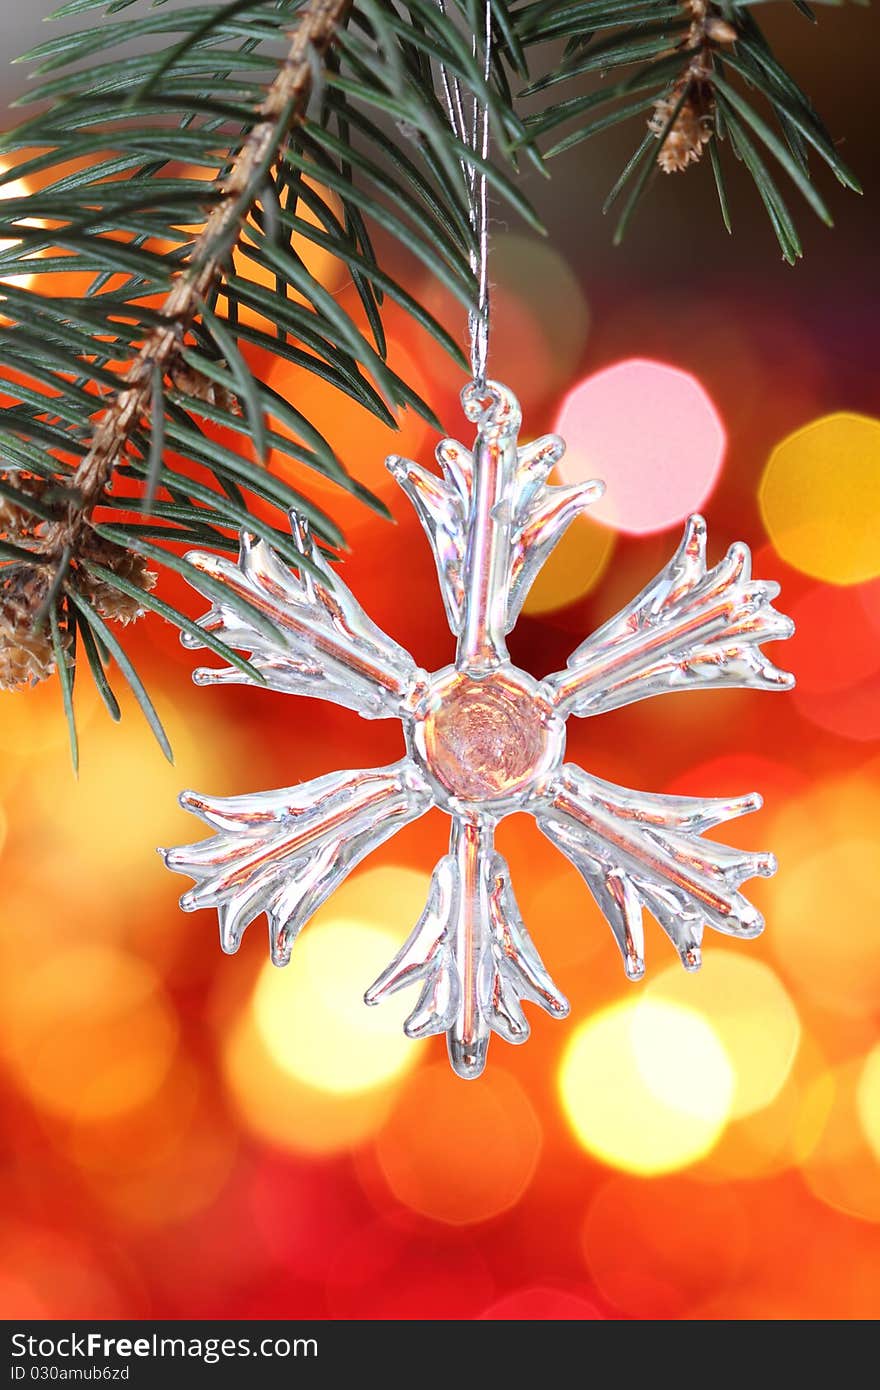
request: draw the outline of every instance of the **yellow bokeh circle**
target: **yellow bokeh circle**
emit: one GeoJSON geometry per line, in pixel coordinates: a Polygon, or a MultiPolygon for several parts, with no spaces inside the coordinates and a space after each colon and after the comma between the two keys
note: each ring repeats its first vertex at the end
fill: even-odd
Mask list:
{"type": "MultiPolygon", "coordinates": [[[[314,920],[316,924],[326,919],[355,919],[359,922],[379,927],[393,934],[396,942],[394,955],[422,913],[430,887],[430,874],[399,864],[387,864],[359,870],[345,881],[334,893],[331,899],[314,920]]],[[[372,980],[365,981],[361,992],[372,980]]],[[[416,996],[412,995],[412,1005],[416,996]]]]}
{"type": "Polygon", "coordinates": [[[261,973],[253,997],[254,1020],[268,1052],[277,1065],[296,1079],[318,1090],[342,1094],[359,1093],[387,1083],[414,1064],[413,1047],[402,1032],[403,1020],[413,1005],[405,1000],[393,1000],[377,1009],[364,1005],[363,992],[399,949],[400,940],[390,931],[354,918],[335,918],[312,924],[296,945],[293,965],[281,971],[267,962],[261,973]]]}
{"type": "Polygon", "coordinates": [[[816,419],[782,441],[771,454],[760,483],[759,500],[765,528],[778,553],[793,567],[820,580],[841,585],[860,583],[880,575],[880,420],[856,414],[842,412],[816,419]]]}
{"type": "Polygon", "coordinates": [[[424,906],[428,876],[394,864],[354,873],[309,924],[296,944],[291,965],[281,971],[266,961],[258,977],[249,1005],[227,1035],[224,1056],[226,1080],[245,1122],[254,1133],[287,1150],[308,1154],[326,1154],[350,1150],[374,1135],[386,1119],[402,1077],[417,1061],[418,1050],[404,1037],[401,1024],[415,1002],[403,994],[374,1009],[364,1005],[363,993],[396,953],[424,906]]]}
{"type": "Polygon", "coordinates": [[[616,532],[585,517],[578,517],[570,526],[543,566],[526,598],[523,608],[523,613],[536,615],[557,610],[586,595],[600,580],[609,562],[616,539],[616,532]]]}
{"type": "Polygon", "coordinates": [[[774,971],[763,962],[717,948],[708,955],[699,974],[687,974],[676,963],[663,971],[646,986],[646,997],[699,1010],[708,1020],[723,1044],[734,1073],[735,1085],[730,1118],[739,1119],[771,1104],[783,1088],[790,1073],[798,1049],[801,1032],[799,1018],[792,999],[774,971]]]}
{"type": "Polygon", "coordinates": [[[880,1043],[868,1055],[861,1070],[856,1091],[856,1101],[859,1120],[866,1139],[878,1162],[880,1162],[880,1043]]]}
{"type": "Polygon", "coordinates": [[[350,1151],[373,1136],[385,1120],[396,1088],[393,1084],[356,1093],[329,1092],[312,1088],[281,1067],[268,1049],[249,1009],[226,1036],[223,1061],[227,1085],[245,1126],[260,1139],[286,1151],[315,1157],[350,1151]]]}
{"type": "Polygon", "coordinates": [[[696,1011],[662,999],[643,997],[638,1002],[618,1002],[596,1013],[576,1030],[564,1054],[559,1073],[559,1089],[565,1115],[577,1139],[586,1150],[613,1167],[644,1175],[668,1172],[688,1166],[708,1154],[720,1136],[732,1111],[736,1077],[725,1048],[712,1025],[696,1011]]]}

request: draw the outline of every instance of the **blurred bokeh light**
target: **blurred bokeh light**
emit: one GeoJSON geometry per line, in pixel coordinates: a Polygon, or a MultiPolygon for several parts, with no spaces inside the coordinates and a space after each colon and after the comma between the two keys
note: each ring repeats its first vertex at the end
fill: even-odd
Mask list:
{"type": "Polygon", "coordinates": [[[781,441],[772,452],[761,481],[759,494],[762,516],[767,532],[783,560],[805,573],[834,584],[856,584],[880,575],[880,420],[856,414],[839,412],[816,419],[781,441]]]}
{"type": "Polygon", "coordinates": [[[790,996],[773,970],[758,960],[717,947],[708,953],[699,974],[692,980],[677,963],[656,974],[646,987],[645,998],[677,1004],[700,1012],[720,1039],[734,1074],[734,1094],[729,1113],[731,1118],[741,1118],[769,1105],[783,1088],[792,1067],[800,1039],[800,1023],[790,996]]]}
{"type": "Polygon", "coordinates": [[[405,1086],[376,1142],[377,1160],[392,1193],[407,1207],[425,1216],[455,1225],[464,1225],[494,1217],[513,1206],[525,1191],[533,1175],[541,1147],[541,1125],[525,1090],[496,1057],[491,1072],[485,1073],[479,1085],[461,1086],[445,1061],[419,1068],[405,1086]]]}
{"type": "Polygon", "coordinates": [[[599,582],[609,563],[614,547],[615,533],[586,517],[578,517],[554,549],[534,583],[526,598],[523,610],[526,614],[539,615],[560,609],[587,595],[599,582]]]}
{"type": "Polygon", "coordinates": [[[565,482],[576,483],[598,476],[607,484],[604,497],[591,509],[591,515],[619,531],[638,535],[664,530],[704,506],[719,476],[727,440],[719,414],[701,383],[693,375],[666,363],[632,358],[593,374],[568,393],[556,418],[555,428],[567,441],[567,451],[558,469],[565,482]]]}
{"type": "Polygon", "coordinates": [[[880,1162],[880,1043],[866,1057],[859,1079],[857,1089],[857,1104],[859,1117],[865,1136],[872,1151],[880,1162]]]}
{"type": "Polygon", "coordinates": [[[877,827],[863,827],[854,822],[850,835],[810,849],[803,843],[794,855],[789,848],[785,874],[779,876],[768,895],[772,904],[772,950],[787,974],[815,1003],[847,1013],[874,1014],[880,1001],[880,953],[876,949],[877,923],[880,918],[880,883],[877,872],[877,827]]]}
{"type": "Polygon", "coordinates": [[[697,1300],[734,1287],[743,1274],[754,1237],[743,1197],[727,1188],[680,1176],[645,1183],[612,1176],[601,1184],[588,1205],[582,1232],[583,1253],[590,1275],[618,1315],[638,1317],[647,1300],[655,1310],[655,1317],[679,1317],[697,1300]]]}
{"type": "Polygon", "coordinates": [[[400,945],[391,932],[354,920],[332,918],[316,924],[297,946],[297,968],[291,979],[267,961],[254,992],[253,1007],[257,1027],[271,1057],[283,1070],[316,1089],[336,1093],[362,1092],[387,1082],[412,1065],[413,1055],[401,1028],[408,1009],[400,999],[389,1010],[363,1009],[364,980],[374,979],[400,945]]]}
{"type": "MultiPolygon", "coordinates": [[[[12,179],[0,184],[0,199],[17,199],[26,197],[30,191],[27,181],[20,179],[12,179]]],[[[20,274],[0,277],[0,284],[6,283],[25,288],[32,286],[35,278],[34,274],[20,274]]],[[[13,239],[0,237],[0,253],[10,249],[15,243],[13,239]]],[[[0,160],[0,174],[4,174],[11,169],[10,161],[6,160],[0,160]]]]}
{"type": "Polygon", "coordinates": [[[713,1025],[694,1010],[661,998],[646,997],[614,1004],[577,1027],[567,1045],[560,1067],[559,1086],[563,1107],[575,1135],[584,1148],[608,1164],[638,1174],[664,1173],[688,1166],[711,1150],[732,1112],[735,1077],[728,1055],[713,1025]]]}
{"type": "Polygon", "coordinates": [[[153,970],[144,961],[105,946],[52,942],[52,948],[17,988],[4,990],[2,1029],[5,1060],[20,1088],[49,1113],[92,1120],[116,1115],[137,1107],[157,1091],[173,1062],[178,1033],[177,1020],[153,970]]]}

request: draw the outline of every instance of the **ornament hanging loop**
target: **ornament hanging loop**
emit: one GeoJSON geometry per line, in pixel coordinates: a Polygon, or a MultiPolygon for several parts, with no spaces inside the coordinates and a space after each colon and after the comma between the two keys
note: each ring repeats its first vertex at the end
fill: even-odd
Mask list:
{"type": "MultiPolygon", "coordinates": [[[[459,78],[440,63],[440,76],[446,108],[452,130],[464,146],[481,160],[480,170],[467,157],[460,160],[468,196],[468,214],[472,235],[469,262],[476,284],[476,298],[468,316],[471,374],[478,391],[485,388],[488,365],[490,318],[490,295],[488,273],[488,192],[485,168],[489,150],[489,124],[488,101],[482,101],[475,91],[469,120],[459,78]]],[[[473,38],[473,56],[482,58],[482,77],[487,90],[491,74],[493,31],[491,0],[484,0],[482,35],[473,38]]],[[[438,0],[439,9],[445,14],[445,0],[438,0]]]]}
{"type": "Polygon", "coordinates": [[[508,388],[496,382],[485,379],[481,386],[475,378],[466,384],[460,395],[463,412],[468,420],[477,426],[481,436],[502,433],[515,440],[522,423],[522,413],[517,399],[508,388]]]}

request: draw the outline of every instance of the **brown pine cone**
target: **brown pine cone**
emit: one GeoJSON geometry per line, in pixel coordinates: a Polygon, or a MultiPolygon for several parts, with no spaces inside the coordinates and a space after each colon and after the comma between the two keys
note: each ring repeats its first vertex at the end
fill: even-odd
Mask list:
{"type": "Polygon", "coordinates": [[[33,626],[49,590],[49,577],[38,569],[17,568],[5,574],[0,582],[0,689],[15,690],[27,685],[34,685],[50,676],[55,668],[55,656],[47,622],[37,631],[33,626]]]}
{"type": "Polygon", "coordinates": [[[146,592],[153,590],[159,576],[148,568],[145,559],[91,533],[83,542],[81,557],[85,563],[78,571],[78,588],[102,617],[127,625],[144,615],[145,610],[134,597],[112,586],[110,582],[88,570],[87,566],[90,559],[146,592]]]}

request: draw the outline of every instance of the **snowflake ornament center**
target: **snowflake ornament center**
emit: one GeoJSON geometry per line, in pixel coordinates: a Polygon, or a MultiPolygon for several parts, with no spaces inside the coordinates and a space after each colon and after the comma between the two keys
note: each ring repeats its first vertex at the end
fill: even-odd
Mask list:
{"type": "Polygon", "coordinates": [[[503,814],[508,805],[516,806],[523,795],[539,786],[550,771],[560,765],[565,739],[565,724],[557,716],[549,693],[529,674],[509,665],[476,678],[451,666],[433,675],[414,711],[411,738],[413,756],[431,780],[438,784],[437,797],[445,809],[463,809],[469,806],[485,807],[487,813],[503,814]]]}
{"type": "MultiPolygon", "coordinates": [[[[419,998],[404,1027],[413,1039],[444,1032],[453,1069],[464,1078],[480,1075],[492,1032],[515,1044],[529,1036],[526,1001],[562,1018],[569,1008],[540,959],[518,911],[507,864],[494,847],[495,824],[503,815],[525,811],[578,870],[613,931],[630,980],[644,973],[644,910],[656,919],[689,970],[699,967],[704,927],[746,939],[762,931],[763,919],[738,889],[748,878],[775,872],[775,859],[702,838],[707,830],[761,806],[759,795],[704,799],[632,791],[598,779],[563,758],[567,718],[592,716],[662,693],[713,686],[789,689],[794,680],[765,657],[760,643],[790,637],[794,624],[770,606],[779,586],[752,579],[748,547],[736,543],[713,569],[706,566],[706,523],[691,516],[675,556],[634,600],[571,653],[566,669],[539,680],[511,665],[505,643],[537,573],[570,522],[603,492],[600,482],[552,487],[547,480],[565,445],[553,434],[519,447],[520,409],[513,394],[498,383],[471,383],[461,393],[465,414],[477,427],[472,450],[447,438],[436,449],[441,476],[397,456],[387,462],[415,509],[433,550],[444,606],[457,646],[454,664],[430,675],[370,620],[294,514],[290,524],[302,564],[291,568],[262,539],[243,531],[238,563],[201,551],[187,556],[213,606],[200,622],[207,641],[183,633],[187,647],[210,646],[213,638],[245,653],[269,688],[332,700],[368,718],[398,718],[406,734],[407,756],[389,767],[328,774],[304,785],[222,799],[184,792],[181,803],[213,828],[211,838],[164,852],[167,866],[195,880],[180,902],[185,910],[217,908],[223,950],[236,951],[247,924],[266,914],[274,963],[285,965],[301,928],[363,857],[434,804],[451,817],[449,849],[434,868],[424,912],[400,951],[364,997],[372,1005],[399,989],[417,985],[419,998]]],[[[196,670],[196,683],[254,683],[245,668],[196,670]]]]}

